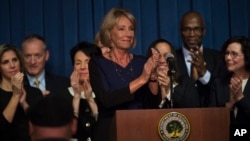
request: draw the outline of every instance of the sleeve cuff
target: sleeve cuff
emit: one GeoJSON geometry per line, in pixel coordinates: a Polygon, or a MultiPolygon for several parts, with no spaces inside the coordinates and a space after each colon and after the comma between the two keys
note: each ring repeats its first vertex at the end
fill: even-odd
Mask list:
{"type": "MultiPolygon", "coordinates": [[[[71,95],[74,96],[74,92],[72,87],[68,87],[68,90],[71,95]]],[[[81,97],[82,99],[86,99],[85,94],[84,92],[81,92],[81,97]]],[[[95,98],[96,97],[93,91],[92,93],[92,98],[95,98]]]]}

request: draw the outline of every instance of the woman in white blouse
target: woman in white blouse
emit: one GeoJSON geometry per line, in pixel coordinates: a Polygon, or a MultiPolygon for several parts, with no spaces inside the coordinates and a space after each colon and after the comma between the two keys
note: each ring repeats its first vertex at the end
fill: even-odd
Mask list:
{"type": "Polygon", "coordinates": [[[90,60],[92,57],[102,55],[100,48],[94,44],[83,41],[79,43],[70,50],[71,59],[74,67],[74,70],[71,75],[71,86],[69,89],[70,94],[73,95],[73,103],[74,113],[75,115],[78,119],[78,127],[77,134],[74,136],[80,141],[92,140],[95,126],[98,116],[98,108],[94,98],[95,98],[95,95],[89,82],[89,75],[88,64],[90,60]]]}

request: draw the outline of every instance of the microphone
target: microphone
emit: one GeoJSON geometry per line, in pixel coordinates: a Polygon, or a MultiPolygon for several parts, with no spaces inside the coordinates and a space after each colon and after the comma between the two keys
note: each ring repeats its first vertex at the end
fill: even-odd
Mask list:
{"type": "Polygon", "coordinates": [[[173,81],[173,77],[176,72],[176,67],[174,55],[170,53],[169,52],[166,56],[166,61],[168,64],[168,69],[169,67],[168,74],[170,77],[170,108],[173,108],[173,101],[172,96],[174,92],[173,83],[174,79],[173,81]]]}
{"type": "Polygon", "coordinates": [[[170,53],[168,53],[165,58],[166,58],[166,62],[168,63],[169,72],[168,73],[169,75],[177,73],[176,72],[176,67],[175,62],[174,55],[170,53]]]}

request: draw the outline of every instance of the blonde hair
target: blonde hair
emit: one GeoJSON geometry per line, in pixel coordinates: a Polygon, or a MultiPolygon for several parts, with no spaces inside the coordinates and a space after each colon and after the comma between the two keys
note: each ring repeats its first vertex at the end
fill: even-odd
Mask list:
{"type": "Polygon", "coordinates": [[[97,32],[94,39],[94,44],[100,47],[100,45],[102,45],[100,37],[100,33],[98,32],[97,32]]]}
{"type": "MultiPolygon", "coordinates": [[[[117,23],[121,17],[126,17],[132,24],[135,32],[136,30],[136,20],[134,16],[128,11],[122,8],[112,8],[105,16],[102,22],[99,33],[99,37],[101,42],[104,46],[111,47],[110,34],[110,32],[117,23]]],[[[136,39],[135,36],[133,42],[132,47],[134,47],[136,43],[136,39]]]]}

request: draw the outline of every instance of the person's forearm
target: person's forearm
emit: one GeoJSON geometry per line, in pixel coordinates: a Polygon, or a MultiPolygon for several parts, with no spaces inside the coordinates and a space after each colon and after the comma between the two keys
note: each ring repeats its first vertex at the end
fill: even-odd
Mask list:
{"type": "Polygon", "coordinates": [[[87,100],[87,101],[89,105],[92,112],[92,115],[95,119],[97,122],[98,116],[98,108],[96,103],[94,99],[92,98],[90,99],[87,100]]]}
{"type": "Polygon", "coordinates": [[[159,88],[158,83],[157,81],[152,81],[154,82],[149,81],[148,85],[150,90],[153,95],[157,95],[158,93],[158,86],[159,88]]]}
{"type": "Polygon", "coordinates": [[[138,90],[140,88],[145,84],[147,83],[147,80],[143,79],[143,77],[139,77],[137,78],[131,82],[130,82],[129,86],[130,90],[130,94],[134,94],[134,92],[138,90]]]}
{"type": "Polygon", "coordinates": [[[80,100],[80,96],[78,95],[74,95],[72,103],[73,103],[74,116],[78,118],[79,114],[79,108],[80,100]]]}
{"type": "Polygon", "coordinates": [[[15,115],[16,111],[19,101],[19,97],[18,95],[14,95],[14,93],[10,100],[3,112],[3,115],[9,123],[12,123],[13,120],[15,115]]]}

